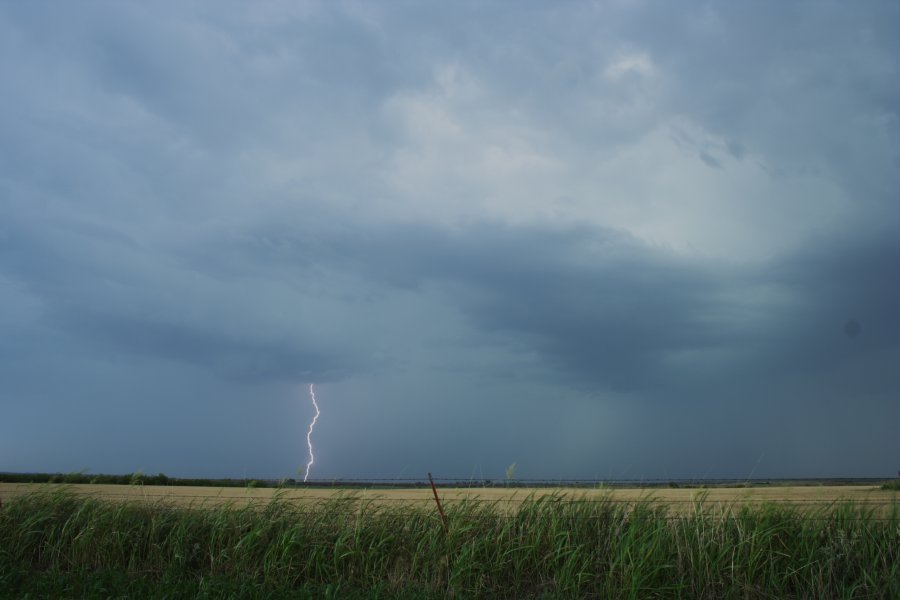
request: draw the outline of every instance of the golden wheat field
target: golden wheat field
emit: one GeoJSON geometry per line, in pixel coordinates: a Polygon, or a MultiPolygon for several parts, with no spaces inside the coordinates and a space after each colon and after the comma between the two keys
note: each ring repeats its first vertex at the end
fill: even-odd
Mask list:
{"type": "MultiPolygon", "coordinates": [[[[449,488],[439,489],[440,498],[446,506],[463,500],[490,503],[501,509],[512,509],[527,498],[554,495],[568,501],[608,500],[629,503],[648,501],[664,503],[674,512],[693,511],[699,501],[707,508],[716,507],[729,508],[767,503],[775,503],[808,508],[825,507],[834,502],[849,501],[870,507],[880,514],[897,507],[897,492],[870,485],[805,485],[799,486],[688,488],[551,488],[493,487],[449,488]]],[[[0,483],[0,500],[5,501],[24,494],[47,492],[63,489],[75,494],[113,501],[133,501],[162,502],[184,506],[212,506],[230,504],[236,506],[263,505],[275,498],[297,504],[314,504],[341,497],[350,497],[376,505],[427,504],[434,502],[432,491],[427,487],[392,489],[366,488],[260,488],[116,485],[96,484],[20,484],[0,483]]]]}

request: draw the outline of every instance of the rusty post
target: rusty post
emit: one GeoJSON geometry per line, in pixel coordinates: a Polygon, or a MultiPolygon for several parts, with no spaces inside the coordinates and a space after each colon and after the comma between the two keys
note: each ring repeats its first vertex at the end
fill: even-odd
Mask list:
{"type": "Polygon", "coordinates": [[[449,529],[447,519],[439,498],[437,490],[432,477],[432,475],[429,471],[428,475],[431,486],[436,504],[441,517],[441,520],[446,534],[449,534],[449,529]]]}

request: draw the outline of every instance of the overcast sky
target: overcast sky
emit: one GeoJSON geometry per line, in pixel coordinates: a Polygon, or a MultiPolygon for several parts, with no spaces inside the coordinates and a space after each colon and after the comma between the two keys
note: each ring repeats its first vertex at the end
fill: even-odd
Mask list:
{"type": "Polygon", "coordinates": [[[296,476],[307,462],[306,429],[313,413],[307,389],[314,382],[322,414],[312,436],[317,456],[310,477],[500,477],[513,461],[524,478],[593,478],[890,476],[900,469],[900,37],[898,2],[653,2],[618,0],[587,2],[0,2],[0,20],[0,471],[164,472],[173,476],[296,476]]]}

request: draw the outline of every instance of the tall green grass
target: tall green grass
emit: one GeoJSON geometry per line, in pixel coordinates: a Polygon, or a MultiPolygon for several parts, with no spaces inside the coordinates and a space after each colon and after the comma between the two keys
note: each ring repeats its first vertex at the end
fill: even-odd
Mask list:
{"type": "Polygon", "coordinates": [[[301,597],[693,598],[900,598],[900,516],[895,505],[888,514],[850,503],[809,510],[775,505],[714,510],[699,503],[687,514],[677,514],[657,502],[623,504],[608,500],[571,502],[560,496],[533,498],[511,512],[489,503],[465,501],[448,505],[449,534],[430,507],[368,502],[348,495],[313,506],[301,506],[277,498],[265,507],[182,507],[134,502],[117,504],[62,493],[30,495],[6,502],[0,512],[0,586],[10,597],[33,596],[106,597],[126,594],[136,597],[301,597]]]}

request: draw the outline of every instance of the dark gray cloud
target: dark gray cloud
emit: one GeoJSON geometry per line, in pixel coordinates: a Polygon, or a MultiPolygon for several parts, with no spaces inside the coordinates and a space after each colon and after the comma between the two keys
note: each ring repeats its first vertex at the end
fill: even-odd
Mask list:
{"type": "Polygon", "coordinates": [[[526,3],[513,11],[481,4],[270,3],[205,6],[82,3],[47,11],[21,2],[0,6],[0,64],[9,93],[0,95],[0,292],[0,469],[163,470],[172,474],[289,475],[303,462],[307,383],[318,382],[327,411],[319,425],[320,476],[419,476],[423,471],[498,476],[514,460],[525,477],[861,475],[893,473],[898,446],[887,426],[898,419],[900,328],[898,164],[897,6],[893,3],[691,3],[677,7],[650,2],[526,3]]]}
{"type": "Polygon", "coordinates": [[[365,272],[399,285],[422,285],[430,281],[446,284],[444,290],[478,330],[537,350],[548,365],[561,368],[580,382],[589,381],[616,389],[632,389],[655,385],[660,361],[671,351],[723,343],[721,326],[705,320],[708,313],[717,309],[715,296],[723,284],[714,274],[680,260],[667,251],[650,248],[622,232],[592,228],[553,230],[538,228],[512,228],[481,223],[461,231],[448,233],[420,228],[387,232],[383,243],[359,250],[365,272]]]}

